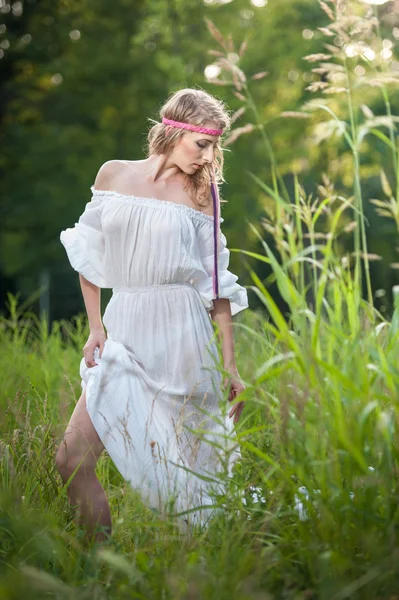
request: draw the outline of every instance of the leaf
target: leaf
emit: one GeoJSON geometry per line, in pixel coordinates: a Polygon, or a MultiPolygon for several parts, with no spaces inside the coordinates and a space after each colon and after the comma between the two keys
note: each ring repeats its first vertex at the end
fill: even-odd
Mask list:
{"type": "Polygon", "coordinates": [[[385,144],[391,148],[391,149],[396,150],[395,146],[394,145],[388,137],[380,131],[376,129],[371,129],[369,133],[377,137],[382,140],[385,144]]]}
{"type": "Polygon", "coordinates": [[[376,401],[371,401],[366,405],[360,413],[358,419],[358,421],[360,428],[361,433],[363,433],[364,426],[366,421],[372,412],[379,407],[379,403],[376,401]]]}
{"type": "Polygon", "coordinates": [[[366,120],[363,125],[359,128],[359,132],[357,138],[357,146],[361,143],[364,138],[369,132],[372,133],[381,139],[392,149],[394,148],[391,141],[375,127],[386,127],[394,132],[397,129],[395,124],[399,119],[398,117],[390,116],[374,116],[366,120]]]}
{"type": "Polygon", "coordinates": [[[295,354],[292,352],[285,353],[281,353],[276,355],[269,359],[259,367],[255,373],[255,378],[261,377],[264,373],[272,367],[281,362],[295,358],[295,354]]]}
{"type": "Polygon", "coordinates": [[[39,590],[43,592],[43,595],[49,596],[49,594],[57,594],[58,598],[61,593],[64,598],[68,592],[68,596],[72,592],[72,588],[59,579],[55,576],[41,569],[27,565],[21,565],[20,570],[21,574],[26,578],[32,589],[37,591],[39,590]]]}
{"type": "Polygon", "coordinates": [[[303,305],[303,300],[301,295],[297,290],[292,282],[276,259],[268,244],[264,240],[263,244],[270,260],[273,271],[276,277],[276,282],[281,295],[292,311],[296,310],[303,305]]]}
{"type": "Polygon", "coordinates": [[[246,172],[259,186],[259,187],[269,195],[279,204],[284,208],[284,210],[291,214],[293,213],[293,206],[285,201],[282,197],[266,184],[259,178],[251,172],[247,171],[246,172]]]}
{"type": "MultiPolygon", "coordinates": [[[[273,459],[259,448],[250,442],[246,441],[242,441],[242,446],[247,449],[270,465],[276,468],[277,471],[281,471],[281,466],[273,459]]],[[[283,478],[285,475],[285,473],[282,473],[283,478]]]]}
{"type": "Polygon", "coordinates": [[[113,569],[123,573],[127,575],[131,580],[134,575],[134,579],[136,579],[138,575],[137,570],[134,564],[130,563],[125,557],[105,548],[100,548],[97,553],[97,557],[103,562],[113,569]]]}
{"type": "Polygon", "coordinates": [[[281,312],[277,305],[270,294],[254,271],[250,271],[250,275],[256,285],[249,288],[253,290],[265,306],[274,322],[280,333],[284,333],[288,336],[288,325],[281,312]]]}
{"type": "Polygon", "coordinates": [[[253,252],[240,249],[230,248],[230,252],[238,252],[256,259],[265,263],[270,264],[270,259],[260,254],[253,252]]]}

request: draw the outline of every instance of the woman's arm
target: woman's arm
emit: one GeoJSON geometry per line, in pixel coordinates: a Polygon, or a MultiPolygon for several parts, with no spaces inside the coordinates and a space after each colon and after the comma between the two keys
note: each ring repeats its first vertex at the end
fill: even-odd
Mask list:
{"type": "Polygon", "coordinates": [[[84,277],[83,275],[79,274],[79,279],[82,293],[88,318],[90,331],[103,329],[100,308],[101,292],[99,287],[93,284],[84,277]]]}
{"type": "Polygon", "coordinates": [[[85,361],[88,367],[92,367],[96,366],[94,358],[94,350],[99,347],[99,356],[101,357],[106,337],[101,317],[101,289],[87,280],[83,275],[79,274],[80,285],[89,322],[90,334],[88,340],[83,349],[85,361]]]}
{"type": "Polygon", "coordinates": [[[224,368],[230,372],[237,372],[234,351],[234,343],[231,311],[230,308],[230,300],[223,298],[221,298],[213,301],[214,308],[210,313],[212,319],[217,325],[219,329],[219,338],[221,343],[224,368]]]}
{"type": "MultiPolygon", "coordinates": [[[[231,381],[226,380],[224,383],[225,386],[230,385],[229,392],[228,401],[231,402],[246,388],[241,381],[238,372],[235,360],[234,349],[233,324],[229,299],[220,298],[213,301],[214,308],[210,313],[212,319],[218,327],[219,333],[219,338],[221,343],[224,369],[232,375],[231,381]]],[[[231,409],[229,413],[229,417],[234,417],[234,423],[238,422],[245,404],[243,401],[238,401],[231,409]]]]}

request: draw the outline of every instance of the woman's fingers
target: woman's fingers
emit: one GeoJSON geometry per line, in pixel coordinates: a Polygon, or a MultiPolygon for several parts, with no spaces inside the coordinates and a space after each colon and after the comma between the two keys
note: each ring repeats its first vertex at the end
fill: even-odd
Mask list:
{"type": "Polygon", "coordinates": [[[244,402],[240,402],[242,403],[239,403],[239,406],[235,414],[234,421],[234,423],[237,423],[239,420],[241,416],[242,412],[244,408],[244,402]]]}
{"type": "Polygon", "coordinates": [[[238,422],[242,412],[245,405],[246,404],[242,401],[234,405],[231,410],[230,409],[229,416],[230,418],[234,416],[234,418],[233,422],[236,423],[238,422]]]}
{"type": "Polygon", "coordinates": [[[85,362],[87,367],[91,368],[92,367],[97,366],[96,359],[101,357],[106,339],[106,335],[103,329],[91,331],[88,339],[83,349],[83,353],[85,362]],[[98,356],[96,356],[96,349],[98,352],[98,356]]]}
{"type": "Polygon", "coordinates": [[[90,368],[96,366],[97,366],[97,364],[94,359],[94,354],[91,355],[91,357],[88,353],[84,358],[85,358],[85,362],[87,367],[90,368]]]}
{"type": "Polygon", "coordinates": [[[84,347],[83,352],[86,366],[89,368],[96,366],[98,365],[95,361],[95,351],[98,346],[95,346],[89,345],[84,347]]]}

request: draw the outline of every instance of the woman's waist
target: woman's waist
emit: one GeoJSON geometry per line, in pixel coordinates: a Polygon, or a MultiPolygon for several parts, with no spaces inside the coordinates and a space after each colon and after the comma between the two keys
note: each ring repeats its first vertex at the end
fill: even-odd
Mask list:
{"type": "Polygon", "coordinates": [[[114,295],[121,294],[132,294],[136,293],[145,292],[149,293],[157,291],[167,291],[175,289],[192,289],[196,291],[196,289],[192,281],[177,281],[173,282],[155,283],[140,284],[136,284],[116,286],[112,288],[113,293],[114,295]]]}

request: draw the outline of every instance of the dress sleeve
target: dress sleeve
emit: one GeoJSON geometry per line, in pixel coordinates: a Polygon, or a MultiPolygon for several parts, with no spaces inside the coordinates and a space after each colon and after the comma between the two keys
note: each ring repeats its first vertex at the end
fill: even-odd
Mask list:
{"type": "Polygon", "coordinates": [[[102,229],[101,218],[103,206],[105,200],[104,196],[93,194],[92,199],[87,203],[83,213],[73,228],[68,228],[60,233],[60,239],[66,250],[70,263],[74,270],[81,274],[89,281],[95,285],[102,288],[110,287],[106,281],[104,260],[105,254],[105,248],[104,237],[102,229]]]}
{"type": "MultiPolygon", "coordinates": [[[[229,270],[230,251],[227,247],[227,241],[224,233],[220,231],[219,258],[218,262],[219,266],[218,272],[219,274],[219,298],[229,298],[232,316],[248,307],[248,298],[246,289],[237,283],[238,277],[229,270]]],[[[213,281],[212,277],[213,273],[214,256],[213,237],[213,223],[210,221],[201,226],[198,235],[198,243],[203,271],[198,276],[194,278],[194,284],[201,296],[208,311],[213,310],[213,281]]]]}

